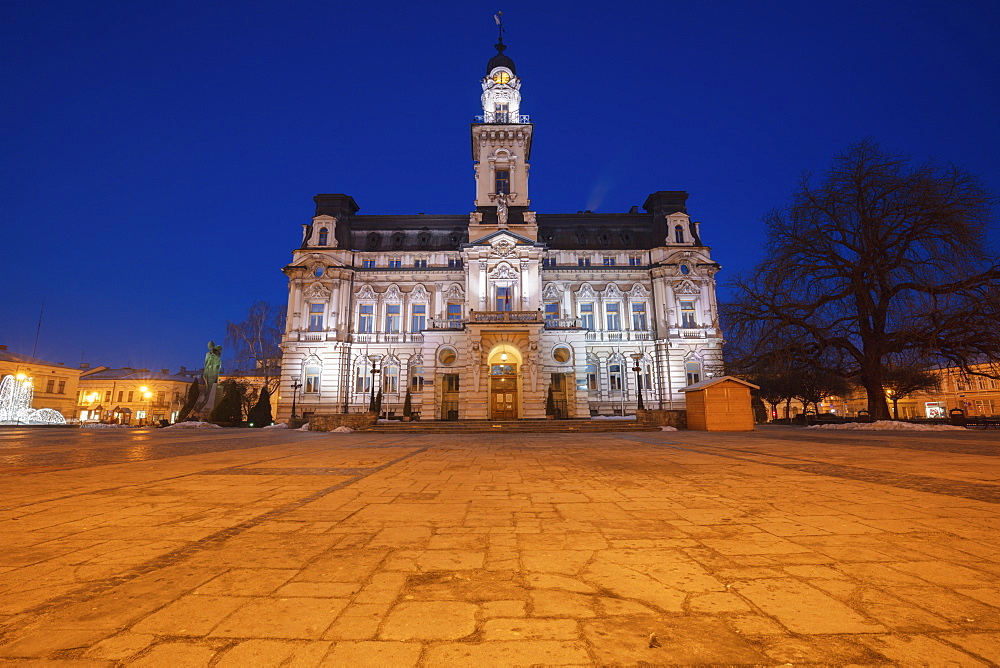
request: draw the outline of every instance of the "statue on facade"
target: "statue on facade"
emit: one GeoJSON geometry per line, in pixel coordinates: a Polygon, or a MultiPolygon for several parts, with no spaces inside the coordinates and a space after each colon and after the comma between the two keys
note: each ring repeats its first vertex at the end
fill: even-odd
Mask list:
{"type": "Polygon", "coordinates": [[[209,394],[213,386],[217,383],[221,368],[221,357],[222,347],[214,344],[214,340],[208,343],[208,351],[205,356],[203,375],[206,385],[206,397],[209,394]]]}
{"type": "Polygon", "coordinates": [[[505,193],[499,193],[496,198],[497,208],[497,213],[498,221],[500,226],[506,226],[508,219],[508,195],[505,193]]]}

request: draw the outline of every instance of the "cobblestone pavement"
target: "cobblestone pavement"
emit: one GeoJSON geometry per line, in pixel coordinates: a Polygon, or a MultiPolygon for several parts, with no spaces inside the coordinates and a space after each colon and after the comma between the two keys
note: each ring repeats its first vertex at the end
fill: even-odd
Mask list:
{"type": "Polygon", "coordinates": [[[336,665],[366,666],[919,664],[975,666],[1000,665],[1000,433],[966,432],[897,434],[761,428],[745,435],[705,433],[394,435],[259,431],[0,429],[0,664],[199,666],[336,665]]]}

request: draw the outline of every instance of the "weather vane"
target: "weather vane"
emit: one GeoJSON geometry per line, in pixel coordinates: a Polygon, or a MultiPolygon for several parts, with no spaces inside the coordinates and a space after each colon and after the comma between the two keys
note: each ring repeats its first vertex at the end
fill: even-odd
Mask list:
{"type": "Polygon", "coordinates": [[[498,11],[494,16],[495,21],[498,26],[499,30],[499,35],[498,39],[502,42],[502,37],[504,30],[502,23],[502,11],[498,11]]]}

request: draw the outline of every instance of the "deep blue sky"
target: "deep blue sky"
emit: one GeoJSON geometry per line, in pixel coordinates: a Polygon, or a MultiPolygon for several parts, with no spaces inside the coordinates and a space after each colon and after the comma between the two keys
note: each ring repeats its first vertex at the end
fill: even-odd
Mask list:
{"type": "MultiPolygon", "coordinates": [[[[348,192],[367,214],[470,212],[474,195],[468,124],[479,110],[480,81],[496,40],[495,2],[154,2],[8,0],[0,11],[4,147],[0,154],[0,344],[31,355],[42,297],[46,307],[36,356],[59,362],[156,367],[200,366],[208,339],[222,340],[226,320],[241,320],[255,298],[283,304],[287,285],[280,270],[290,259],[318,192],[348,192]]],[[[992,189],[1000,190],[1000,59],[1000,4],[994,0],[797,2],[504,2],[506,42],[522,79],[522,109],[535,123],[531,178],[532,208],[540,212],[626,211],[655,190],[688,190],[690,212],[727,276],[760,260],[761,215],[785,202],[803,170],[823,170],[834,154],[866,135],[918,157],[939,156],[981,176],[992,189]]]]}

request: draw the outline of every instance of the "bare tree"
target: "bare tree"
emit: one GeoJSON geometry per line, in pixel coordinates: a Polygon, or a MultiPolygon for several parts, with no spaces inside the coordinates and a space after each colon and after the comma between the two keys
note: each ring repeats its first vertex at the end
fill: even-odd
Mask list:
{"type": "Polygon", "coordinates": [[[889,418],[884,386],[886,365],[893,355],[905,354],[943,366],[957,366],[974,375],[973,364],[1000,359],[1000,263],[987,244],[986,233],[996,199],[975,177],[954,166],[931,161],[917,165],[909,157],[889,152],[867,139],[838,156],[817,184],[806,173],[787,207],[767,214],[766,259],[752,271],[736,277],[730,285],[734,298],[723,310],[727,338],[754,342],[766,351],[772,341],[798,340],[815,348],[814,368],[854,379],[866,390],[869,412],[873,419],[889,418]]]}
{"type": "MultiPolygon", "coordinates": [[[[277,388],[280,378],[282,352],[280,346],[285,324],[285,308],[257,300],[251,305],[246,319],[240,323],[226,322],[226,342],[232,351],[235,368],[229,375],[256,376],[262,378],[264,385],[272,395],[277,388]]],[[[253,405],[257,394],[255,390],[252,397],[246,396],[246,409],[253,405]]]]}
{"type": "Polygon", "coordinates": [[[883,385],[885,389],[886,397],[892,404],[892,411],[893,419],[898,420],[898,402],[919,392],[936,390],[940,387],[941,381],[940,377],[918,362],[908,361],[891,360],[885,367],[883,375],[883,385]]]}

